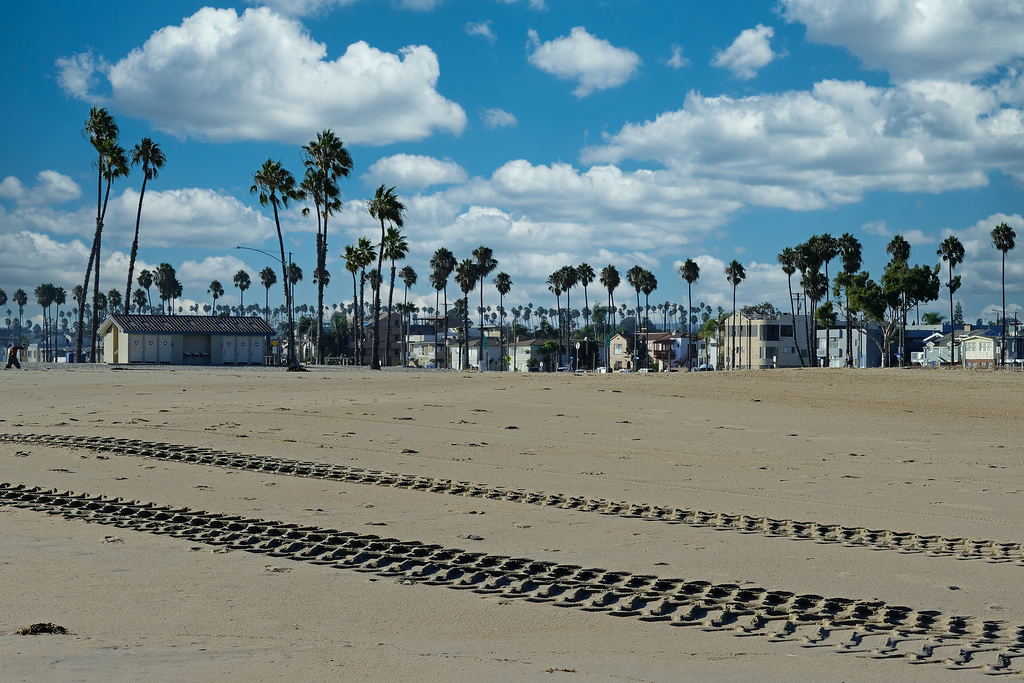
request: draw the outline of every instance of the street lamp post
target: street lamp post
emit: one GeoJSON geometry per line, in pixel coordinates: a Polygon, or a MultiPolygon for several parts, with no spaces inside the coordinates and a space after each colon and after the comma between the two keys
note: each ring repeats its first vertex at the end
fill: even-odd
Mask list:
{"type": "Polygon", "coordinates": [[[286,301],[286,307],[288,319],[288,332],[289,338],[288,345],[288,364],[289,368],[294,368],[299,367],[295,353],[293,306],[294,297],[292,284],[290,282],[292,258],[292,252],[289,252],[287,267],[282,259],[272,253],[262,250],[254,248],[242,246],[237,246],[234,248],[253,251],[263,254],[275,260],[281,265],[285,275],[283,285],[285,289],[286,301]]]}

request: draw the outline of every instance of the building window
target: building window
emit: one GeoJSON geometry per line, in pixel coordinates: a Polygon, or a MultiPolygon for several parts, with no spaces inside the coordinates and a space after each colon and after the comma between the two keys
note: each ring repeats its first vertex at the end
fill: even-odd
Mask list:
{"type": "Polygon", "coordinates": [[[780,337],[780,326],[776,325],[766,325],[765,328],[765,334],[764,341],[778,341],[780,337]]]}
{"type": "Polygon", "coordinates": [[[782,347],[782,352],[785,354],[793,354],[796,352],[794,347],[782,347]]]}
{"type": "Polygon", "coordinates": [[[780,337],[784,338],[789,337],[794,337],[793,326],[791,325],[781,325],[780,328],[780,337]]]}
{"type": "Polygon", "coordinates": [[[618,344],[614,344],[614,348],[613,353],[617,355],[621,355],[623,352],[622,344],[620,343],[616,343],[618,344]]]}

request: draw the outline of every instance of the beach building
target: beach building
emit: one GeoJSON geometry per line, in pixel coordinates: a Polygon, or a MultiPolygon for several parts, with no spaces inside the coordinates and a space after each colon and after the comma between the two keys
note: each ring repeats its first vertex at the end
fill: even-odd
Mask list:
{"type": "Polygon", "coordinates": [[[783,313],[772,316],[757,315],[749,316],[738,313],[724,318],[720,335],[722,369],[728,369],[735,358],[735,369],[801,368],[801,356],[807,363],[806,336],[806,320],[804,316],[797,316],[795,322],[792,313],[783,313]]]}
{"type": "Polygon", "coordinates": [[[964,368],[983,369],[991,369],[996,367],[1000,360],[1001,341],[997,334],[991,331],[980,331],[964,336],[962,341],[963,363],[964,368]]]}
{"type": "MultiPolygon", "coordinates": [[[[856,319],[851,331],[852,347],[852,366],[858,368],[872,368],[881,366],[882,356],[882,328],[876,323],[856,319]]],[[[845,367],[847,350],[847,333],[845,322],[840,322],[828,329],[817,328],[816,333],[817,340],[816,353],[819,365],[826,364],[830,367],[845,367]]]]}
{"type": "Polygon", "coordinates": [[[268,341],[276,333],[261,317],[249,317],[113,314],[98,329],[103,341],[103,362],[111,364],[124,363],[137,363],[183,365],[263,365],[270,358],[268,341]]]}

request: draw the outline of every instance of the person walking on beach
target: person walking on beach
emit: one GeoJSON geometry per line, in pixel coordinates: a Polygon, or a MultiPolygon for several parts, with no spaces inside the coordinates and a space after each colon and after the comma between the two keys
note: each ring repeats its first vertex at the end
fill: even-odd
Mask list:
{"type": "Polygon", "coordinates": [[[5,369],[9,369],[13,366],[17,369],[21,369],[21,366],[17,356],[18,352],[23,347],[10,343],[7,352],[7,361],[5,369]]]}

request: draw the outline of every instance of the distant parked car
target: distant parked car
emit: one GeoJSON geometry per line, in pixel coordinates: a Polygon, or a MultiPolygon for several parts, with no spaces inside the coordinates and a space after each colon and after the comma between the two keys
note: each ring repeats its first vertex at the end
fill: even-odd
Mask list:
{"type": "Polygon", "coordinates": [[[533,367],[528,367],[527,372],[540,372],[540,368],[536,366],[531,366],[533,367]]]}
{"type": "Polygon", "coordinates": [[[560,366],[557,368],[557,372],[570,372],[571,370],[569,366],[560,366]]]}
{"type": "Polygon", "coordinates": [[[713,365],[710,364],[698,365],[694,370],[695,372],[708,371],[714,371],[715,369],[713,365]]]}

